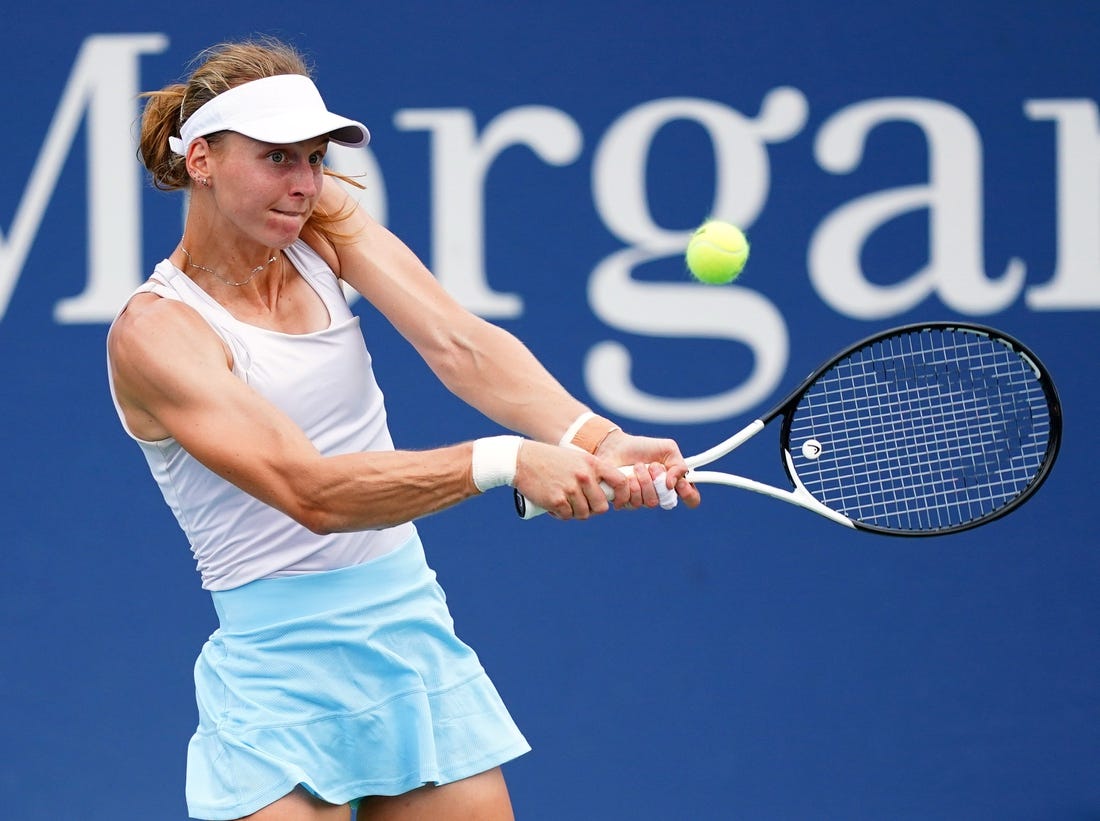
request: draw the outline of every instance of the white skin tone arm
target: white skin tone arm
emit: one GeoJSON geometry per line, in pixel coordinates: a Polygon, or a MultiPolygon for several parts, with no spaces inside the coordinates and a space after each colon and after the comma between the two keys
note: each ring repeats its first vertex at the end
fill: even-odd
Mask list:
{"type": "Polygon", "coordinates": [[[135,298],[110,332],[109,349],[118,395],[132,430],[144,439],[159,427],[210,469],[318,533],[383,527],[435,512],[475,494],[470,475],[470,444],[458,445],[423,454],[408,452],[357,454],[323,457],[299,428],[284,414],[231,373],[225,346],[196,312],[174,301],[143,295],[135,298]]]}
{"type": "MultiPolygon", "coordinates": [[[[423,452],[399,451],[323,457],[288,417],[232,374],[226,348],[201,317],[185,305],[150,295],[139,295],[131,303],[110,332],[109,349],[117,393],[132,431],[143,438],[158,439],[170,435],[208,468],[318,533],[384,527],[430,514],[477,494],[471,475],[471,443],[465,443],[423,452]]],[[[528,441],[521,449],[520,468],[516,484],[532,500],[563,518],[582,518],[606,510],[609,505],[597,485],[600,480],[630,485],[609,462],[551,445],[528,441]]],[[[639,489],[631,494],[635,504],[646,504],[639,489]]]]}
{"type": "MultiPolygon", "coordinates": [[[[355,240],[332,247],[308,238],[341,277],[373,304],[415,348],[451,392],[504,427],[543,442],[557,443],[567,426],[586,408],[562,387],[515,336],[460,307],[404,243],[359,208],[337,229],[355,240]]],[[[610,465],[647,465],[637,472],[643,480],[636,489],[631,478],[625,486],[610,480],[604,466],[599,478],[616,488],[617,505],[654,506],[658,500],[650,478],[668,468],[668,482],[691,507],[698,504],[698,491],[681,479],[687,468],[673,440],[630,436],[616,431],[605,440],[596,454],[610,465]]],[[[521,452],[516,484],[524,494],[529,485],[539,495],[539,476],[552,469],[547,461],[564,455],[524,446],[521,452]]],[[[344,213],[350,198],[331,180],[327,180],[318,206],[331,213],[344,213]]],[[[547,509],[563,515],[564,498],[547,509]]]]}
{"type": "MultiPolygon", "coordinates": [[[[432,514],[478,493],[471,476],[470,442],[423,452],[358,453],[323,457],[293,421],[231,373],[232,360],[223,343],[195,311],[180,303],[145,293],[134,298],[110,330],[108,346],[115,388],[130,429],[143,440],[173,437],[206,467],[318,533],[378,528],[432,514]]],[[[361,221],[354,243],[341,246],[339,258],[314,238],[306,237],[347,280],[384,313],[453,392],[500,423],[535,438],[555,441],[582,409],[512,336],[457,306],[400,240],[358,210],[352,219],[361,221]]],[[[598,484],[603,481],[614,489],[616,506],[654,506],[657,501],[651,478],[659,469],[643,470],[643,481],[620,474],[617,464],[669,464],[671,481],[689,505],[698,504],[698,493],[685,481],[678,481],[685,471],[674,443],[613,433],[596,456],[527,440],[521,448],[515,485],[534,502],[560,518],[586,518],[610,507],[598,484]]],[[[253,284],[276,318],[293,290],[259,279],[253,284]]],[[[192,202],[192,218],[201,215],[210,192],[196,192],[192,202]]],[[[310,200],[319,194],[320,179],[311,197],[308,173],[293,190],[304,189],[310,200]]],[[[209,158],[200,176],[220,170],[209,158]]],[[[333,183],[325,190],[344,196],[333,183]]]]}

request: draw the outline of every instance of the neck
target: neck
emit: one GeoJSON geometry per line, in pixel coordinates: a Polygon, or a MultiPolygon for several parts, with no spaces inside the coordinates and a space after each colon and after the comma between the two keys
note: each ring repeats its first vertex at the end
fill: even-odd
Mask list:
{"type": "Polygon", "coordinates": [[[183,256],[181,269],[192,275],[202,272],[210,275],[218,282],[231,287],[241,287],[247,285],[263,273],[273,269],[275,263],[281,259],[281,253],[276,249],[264,249],[264,255],[259,262],[251,262],[258,257],[250,257],[233,253],[227,256],[203,255],[203,245],[194,246],[186,236],[179,241],[178,250],[183,256]]]}

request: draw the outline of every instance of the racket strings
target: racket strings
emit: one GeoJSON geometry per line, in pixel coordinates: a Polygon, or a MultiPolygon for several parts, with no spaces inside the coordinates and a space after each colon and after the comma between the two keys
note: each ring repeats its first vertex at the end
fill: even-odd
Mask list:
{"type": "Polygon", "coordinates": [[[998,340],[958,328],[914,331],[880,340],[847,356],[822,375],[804,394],[790,420],[789,446],[798,480],[821,502],[855,520],[891,530],[928,532],[951,529],[993,514],[1018,497],[1039,474],[1047,454],[1051,423],[1045,392],[1032,364],[998,340]],[[815,444],[804,453],[801,446],[808,441],[815,444]]]}

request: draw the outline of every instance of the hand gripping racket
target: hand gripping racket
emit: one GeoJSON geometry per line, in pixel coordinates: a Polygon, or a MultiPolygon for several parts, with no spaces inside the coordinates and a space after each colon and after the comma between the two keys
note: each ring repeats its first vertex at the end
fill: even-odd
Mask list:
{"type": "MultiPolygon", "coordinates": [[[[694,483],[713,483],[750,490],[806,508],[840,524],[866,531],[903,536],[932,536],[965,530],[1001,517],[1029,499],[1043,483],[1057,456],[1061,438],[1061,410],[1054,383],[1036,356],[1018,341],[989,327],[946,322],[907,325],[876,334],[845,349],[815,371],[778,406],[721,443],[685,460],[691,469],[685,478],[694,483]],[[741,446],[779,416],[781,455],[792,489],[781,489],[722,471],[698,470],[741,446]]],[[[515,492],[516,510],[525,519],[545,512],[515,492]]]]}

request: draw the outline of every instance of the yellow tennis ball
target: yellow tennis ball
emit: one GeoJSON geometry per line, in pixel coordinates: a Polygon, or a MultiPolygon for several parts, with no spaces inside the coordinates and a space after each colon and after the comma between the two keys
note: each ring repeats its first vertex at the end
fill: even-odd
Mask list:
{"type": "Polygon", "coordinates": [[[686,262],[689,270],[696,279],[707,284],[725,284],[734,280],[742,271],[749,255],[749,244],[741,229],[729,223],[710,219],[697,229],[689,242],[686,252],[686,262]]]}

